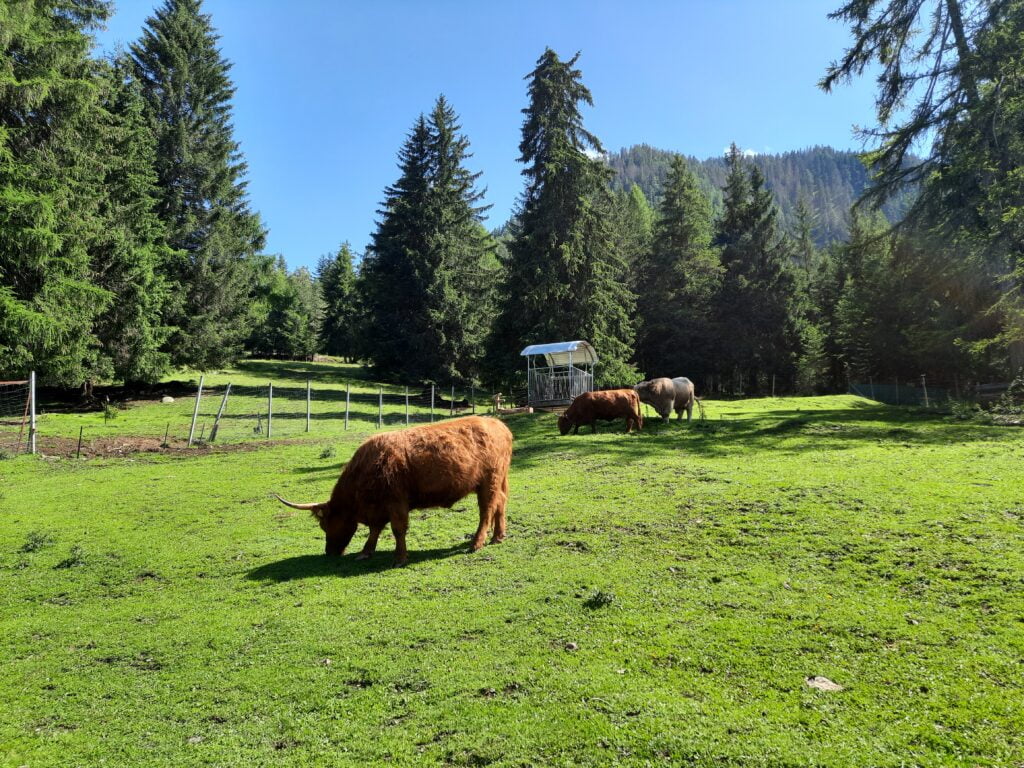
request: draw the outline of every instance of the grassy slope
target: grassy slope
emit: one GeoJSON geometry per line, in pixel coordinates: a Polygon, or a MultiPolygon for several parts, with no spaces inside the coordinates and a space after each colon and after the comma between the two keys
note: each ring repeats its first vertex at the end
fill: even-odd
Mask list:
{"type": "Polygon", "coordinates": [[[336,439],[337,458],[319,459],[323,441],[193,458],[158,457],[82,462],[22,458],[0,463],[0,637],[0,763],[7,765],[421,765],[647,765],[1016,765],[1023,755],[1024,505],[1021,490],[1022,433],[1010,429],[958,425],[844,397],[709,403],[710,429],[668,428],[558,438],[552,416],[516,417],[509,541],[468,557],[463,551],[475,517],[474,500],[413,516],[409,568],[390,570],[390,537],[372,562],[326,561],[316,524],[267,500],[272,489],[299,499],[323,499],[359,435],[336,439]],[[846,687],[833,694],[809,689],[803,679],[822,674],[846,687]],[[32,530],[49,533],[54,542],[30,553],[18,552],[32,530]],[[76,544],[82,562],[61,569],[76,544]]]}
{"type": "MultiPolygon", "coordinates": [[[[375,429],[378,416],[379,385],[367,379],[366,370],[354,365],[254,360],[241,362],[237,369],[206,373],[196,430],[197,437],[204,426],[207,434],[212,426],[226,385],[230,382],[232,389],[219,432],[218,443],[230,443],[258,439],[252,432],[260,412],[264,431],[266,424],[268,381],[274,384],[273,436],[280,438],[305,438],[306,381],[312,378],[311,435],[315,437],[344,436],[345,386],[350,388],[350,432],[366,433],[375,429]]],[[[129,435],[162,439],[166,431],[171,441],[187,438],[195,401],[194,395],[200,376],[176,374],[171,379],[190,382],[187,396],[178,396],[173,404],[166,405],[150,402],[128,402],[113,420],[106,420],[102,411],[77,412],[44,407],[39,423],[40,435],[75,439],[84,426],[84,439],[129,435]]],[[[386,427],[405,424],[404,387],[385,385],[383,415],[386,427]]],[[[410,419],[415,422],[429,422],[430,408],[413,403],[410,407],[410,419]]],[[[437,404],[452,397],[450,388],[439,387],[436,392],[437,404]]],[[[480,393],[478,410],[486,410],[487,399],[480,393]]],[[[438,405],[434,416],[441,418],[448,413],[438,405]]],[[[458,401],[469,394],[457,388],[455,396],[458,401]]],[[[411,387],[410,396],[414,399],[420,390],[411,387]]]]}

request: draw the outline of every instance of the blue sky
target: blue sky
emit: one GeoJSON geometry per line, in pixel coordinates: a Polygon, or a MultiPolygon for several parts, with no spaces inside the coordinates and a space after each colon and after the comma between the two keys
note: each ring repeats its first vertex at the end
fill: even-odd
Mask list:
{"type": "MultiPolygon", "coordinates": [[[[234,64],[236,136],[248,161],[250,199],[270,231],[266,252],[283,254],[290,267],[309,266],[346,239],[361,253],[373,230],[384,187],[396,180],[396,154],[413,120],[443,92],[459,113],[474,154],[469,166],[481,172],[490,209],[488,227],[505,222],[523,185],[517,157],[527,74],[547,45],[565,57],[582,50],[579,65],[596,104],[585,112],[586,125],[610,151],[641,142],[702,157],[719,154],[731,141],[756,152],[780,152],[819,144],[858,149],[852,126],[872,124],[873,82],[867,77],[828,96],[815,87],[827,64],[849,43],[846,29],[825,17],[839,0],[677,0],[673,2],[563,2],[519,0],[513,3],[410,0],[339,2],[332,0],[204,0],[220,35],[223,54],[234,64]]],[[[116,0],[115,14],[97,40],[101,51],[132,43],[158,2],[151,0],[116,0]]]]}

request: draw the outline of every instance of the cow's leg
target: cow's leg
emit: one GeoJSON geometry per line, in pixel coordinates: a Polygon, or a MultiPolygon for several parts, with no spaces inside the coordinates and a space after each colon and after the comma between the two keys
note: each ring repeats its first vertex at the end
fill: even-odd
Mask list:
{"type": "Polygon", "coordinates": [[[406,533],[408,529],[409,521],[409,513],[407,509],[403,508],[395,508],[391,511],[390,518],[391,526],[395,541],[395,545],[394,566],[404,566],[408,560],[408,554],[406,546],[406,533]]]}
{"type": "Polygon", "coordinates": [[[491,477],[480,484],[477,489],[477,495],[479,511],[479,524],[471,545],[471,551],[476,551],[484,546],[487,534],[491,527],[495,527],[495,537],[497,537],[498,529],[498,515],[503,496],[501,488],[501,482],[495,477],[491,477]]]}
{"type": "Polygon", "coordinates": [[[687,415],[687,420],[689,423],[692,419],[692,413],[694,402],[692,398],[688,402],[686,407],[687,415]]]}
{"type": "Polygon", "coordinates": [[[499,543],[505,539],[507,530],[506,517],[506,510],[509,492],[507,475],[503,477],[500,492],[500,496],[493,517],[494,529],[492,539],[492,543],[499,543]]]}
{"type": "Polygon", "coordinates": [[[370,527],[370,531],[366,541],[362,550],[356,558],[358,560],[364,560],[369,558],[374,554],[377,544],[379,536],[382,530],[382,527],[370,527]]]}

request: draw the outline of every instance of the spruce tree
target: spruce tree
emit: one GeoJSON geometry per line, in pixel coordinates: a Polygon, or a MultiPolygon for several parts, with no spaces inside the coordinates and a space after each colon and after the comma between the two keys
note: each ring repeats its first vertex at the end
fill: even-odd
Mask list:
{"type": "Polygon", "coordinates": [[[102,119],[93,137],[103,173],[97,192],[102,226],[90,246],[92,281],[113,296],[94,324],[100,346],[101,363],[93,377],[112,377],[129,382],[156,382],[169,368],[169,355],[161,349],[170,332],[161,317],[169,300],[169,288],[160,270],[175,256],[166,244],[166,227],[156,213],[158,198],[155,170],[155,145],[143,112],[145,107],[136,83],[129,78],[129,64],[122,58],[106,69],[102,82],[102,119]]]}
{"type": "Polygon", "coordinates": [[[635,298],[628,285],[629,268],[616,248],[612,221],[614,205],[607,186],[611,172],[587,152],[603,153],[599,140],[584,128],[579,104],[593,105],[592,98],[576,66],[579,54],[564,62],[548,48],[527,77],[529,102],[526,108],[519,153],[527,185],[520,199],[501,292],[502,302],[491,343],[492,375],[501,378],[520,367],[519,350],[527,344],[585,338],[595,346],[600,360],[598,380],[603,384],[623,384],[637,377],[629,363],[634,333],[632,318],[635,298]]]}
{"type": "Polygon", "coordinates": [[[791,270],[789,244],[779,231],[773,196],[765,185],[763,174],[755,165],[747,168],[735,144],[729,153],[729,172],[724,190],[725,209],[719,222],[716,242],[720,246],[724,273],[722,286],[716,298],[716,325],[725,375],[733,379],[746,392],[764,391],[774,376],[780,389],[795,386],[801,320],[795,300],[795,285],[791,270]]]}
{"type": "Polygon", "coordinates": [[[249,209],[244,180],[246,169],[230,120],[233,86],[229,77],[230,64],[220,54],[210,17],[202,12],[200,0],[167,0],[147,21],[141,40],[131,46],[131,54],[156,142],[156,166],[160,195],[158,212],[168,229],[169,244],[178,254],[165,268],[177,301],[170,309],[169,322],[176,328],[168,344],[174,363],[202,368],[220,365],[238,356],[246,332],[247,302],[253,280],[253,256],[262,246],[266,235],[258,216],[249,209]]]}
{"type": "Polygon", "coordinates": [[[439,98],[429,118],[420,115],[400,153],[401,176],[394,186],[388,188],[381,219],[363,264],[360,281],[366,324],[364,353],[383,374],[408,380],[446,382],[454,380],[466,382],[476,378],[486,329],[494,246],[493,241],[480,224],[484,207],[478,204],[482,196],[475,185],[479,175],[465,168],[469,144],[444,96],[439,98]]]}
{"type": "Polygon", "coordinates": [[[436,102],[428,123],[431,136],[430,201],[431,231],[428,261],[433,272],[428,291],[430,323],[436,330],[437,345],[432,351],[434,359],[429,367],[432,379],[443,381],[457,380],[466,381],[478,378],[490,313],[490,297],[493,283],[488,265],[494,250],[493,240],[481,225],[483,213],[490,207],[479,204],[484,194],[475,187],[481,174],[469,171],[464,164],[470,156],[468,140],[462,132],[455,113],[442,94],[436,102]]]}
{"type": "Polygon", "coordinates": [[[100,226],[95,193],[100,181],[91,138],[100,119],[88,33],[105,19],[110,5],[102,0],[0,3],[0,362],[5,376],[23,376],[35,369],[43,381],[59,384],[78,384],[90,376],[97,363],[99,343],[93,329],[96,317],[113,297],[92,282],[88,244],[100,226]]]}
{"type": "Polygon", "coordinates": [[[352,251],[349,242],[344,242],[336,254],[322,257],[319,261],[317,269],[317,282],[320,288],[324,308],[320,334],[320,348],[328,355],[338,356],[347,361],[353,360],[356,355],[360,316],[352,251]]]}
{"type": "Polygon", "coordinates": [[[652,246],[641,262],[637,281],[639,328],[637,336],[637,356],[642,369],[648,377],[685,375],[699,382],[714,370],[715,352],[708,344],[714,333],[711,321],[711,303],[721,279],[721,268],[717,252],[711,247],[712,227],[710,202],[700,189],[697,180],[683,157],[677,154],[671,161],[656,219],[652,246]]]}
{"type": "Polygon", "coordinates": [[[425,117],[420,114],[399,153],[400,176],[395,184],[386,188],[384,202],[378,213],[381,217],[363,261],[359,277],[359,292],[365,311],[365,330],[360,341],[360,354],[372,362],[375,369],[384,376],[423,379],[430,377],[420,355],[436,343],[425,309],[430,278],[428,266],[424,261],[429,239],[429,222],[428,205],[431,136],[425,117]]]}

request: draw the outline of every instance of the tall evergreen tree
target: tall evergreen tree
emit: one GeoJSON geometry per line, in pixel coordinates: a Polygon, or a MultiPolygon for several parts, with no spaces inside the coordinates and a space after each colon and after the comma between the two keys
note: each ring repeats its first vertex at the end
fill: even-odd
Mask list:
{"type": "Polygon", "coordinates": [[[155,171],[155,146],[144,112],[145,106],[135,82],[129,78],[129,64],[121,58],[108,68],[102,81],[102,118],[93,136],[103,172],[97,191],[102,226],[90,246],[92,281],[113,296],[95,323],[102,363],[94,373],[97,378],[113,377],[130,382],[152,382],[158,380],[169,368],[169,355],[161,349],[169,334],[162,317],[170,295],[161,269],[174,257],[166,243],[166,227],[156,213],[158,194],[155,171]]]}
{"type": "Polygon", "coordinates": [[[320,347],[326,354],[339,356],[348,362],[356,358],[360,317],[352,250],[349,243],[345,241],[336,254],[322,257],[319,261],[317,269],[317,279],[324,307],[320,335],[320,347]]]}
{"type": "Polygon", "coordinates": [[[628,286],[628,266],[615,246],[615,234],[610,223],[614,205],[607,186],[611,173],[604,165],[588,156],[588,152],[604,152],[597,138],[583,127],[580,103],[592,105],[592,98],[576,66],[579,54],[563,62],[553,50],[547,48],[528,77],[529,105],[525,108],[520,155],[527,186],[520,200],[501,293],[502,302],[491,343],[492,369],[499,378],[519,368],[518,352],[525,344],[583,338],[593,343],[601,360],[598,370],[600,383],[624,383],[637,375],[628,362],[632,352],[634,296],[628,286]]]}
{"type": "Polygon", "coordinates": [[[732,145],[729,155],[730,168],[724,193],[725,208],[718,225],[717,240],[725,270],[722,286],[716,298],[716,316],[723,361],[728,365],[723,373],[736,379],[743,390],[750,392],[762,391],[774,375],[782,387],[793,387],[796,379],[796,361],[799,350],[799,325],[788,244],[778,229],[773,197],[756,165],[747,168],[737,147],[732,145]]]}
{"type": "Polygon", "coordinates": [[[428,276],[426,266],[421,261],[429,240],[427,207],[428,203],[430,156],[430,133],[425,116],[419,116],[399,153],[400,177],[385,190],[385,200],[378,212],[381,218],[363,260],[359,277],[359,291],[365,310],[365,331],[361,340],[361,355],[372,361],[375,368],[387,377],[404,374],[428,378],[423,366],[407,367],[410,361],[417,360],[421,350],[434,343],[425,313],[428,276]]]}
{"type": "Polygon", "coordinates": [[[711,323],[711,301],[721,281],[721,266],[716,251],[711,247],[712,227],[710,204],[684,158],[677,154],[672,160],[658,211],[652,246],[640,263],[637,281],[639,328],[637,336],[637,355],[640,366],[648,377],[686,375],[699,381],[714,369],[713,354],[708,342],[713,338],[711,323]]]}
{"type": "Polygon", "coordinates": [[[170,246],[179,254],[166,268],[177,302],[171,309],[169,320],[176,329],[168,344],[174,363],[200,367],[216,366],[238,355],[245,335],[246,304],[253,280],[253,256],[262,246],[266,235],[258,216],[250,210],[246,195],[245,166],[230,120],[233,86],[229,77],[230,63],[221,56],[210,17],[201,11],[201,0],[167,0],[147,22],[141,40],[131,47],[131,54],[157,144],[156,168],[161,196],[158,211],[168,229],[170,246]]]}
{"type": "Polygon", "coordinates": [[[469,145],[448,102],[440,96],[429,119],[420,115],[399,155],[401,174],[395,185],[387,189],[381,219],[360,271],[360,291],[365,309],[367,345],[363,352],[383,374],[420,381],[474,380],[486,327],[490,286],[488,262],[493,260],[494,242],[480,224],[484,207],[478,204],[482,196],[475,185],[479,175],[465,169],[469,145]]]}
{"type": "Polygon", "coordinates": [[[51,383],[78,384],[96,367],[99,344],[92,325],[112,296],[92,282],[88,244],[100,225],[94,193],[100,178],[90,138],[100,118],[95,85],[95,68],[88,58],[91,42],[88,33],[105,19],[110,5],[103,0],[0,3],[0,361],[6,376],[21,376],[33,369],[51,383]]]}
{"type": "Polygon", "coordinates": [[[443,380],[470,380],[478,378],[480,361],[489,324],[493,269],[488,269],[494,250],[493,240],[481,224],[483,213],[490,207],[479,204],[484,194],[475,187],[481,174],[469,171],[464,164],[470,157],[468,140],[461,131],[457,115],[442,95],[437,101],[429,119],[431,137],[430,206],[432,231],[429,246],[429,260],[433,273],[428,292],[431,325],[437,330],[437,345],[433,351],[432,378],[443,380]]]}

